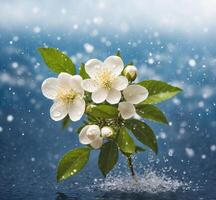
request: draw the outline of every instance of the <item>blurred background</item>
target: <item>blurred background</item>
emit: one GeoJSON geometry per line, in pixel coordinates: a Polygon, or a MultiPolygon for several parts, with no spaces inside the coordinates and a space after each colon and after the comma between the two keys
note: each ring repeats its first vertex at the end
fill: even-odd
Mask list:
{"type": "Polygon", "coordinates": [[[0,0],[0,151],[0,200],[30,199],[173,199],[216,200],[216,137],[215,133],[216,125],[216,23],[216,0],[182,0],[178,1],[166,0],[140,0],[134,1],[128,0],[62,1],[49,0],[45,1],[39,0],[0,0]],[[91,159],[84,171],[61,184],[57,184],[55,180],[55,169],[60,157],[69,150],[79,145],[76,133],[76,128],[80,123],[73,124],[63,132],[60,123],[52,121],[49,116],[49,107],[53,103],[43,97],[40,89],[42,81],[48,77],[57,75],[50,72],[37,52],[37,48],[45,46],[58,48],[68,54],[77,66],[91,58],[97,58],[102,60],[120,50],[125,63],[132,60],[139,69],[138,81],[142,79],[151,79],[162,80],[183,88],[184,92],[172,99],[159,105],[165,112],[170,122],[169,126],[157,125],[147,121],[153,128],[157,136],[159,145],[159,153],[157,157],[150,151],[138,156],[135,161],[136,169],[142,180],[139,186],[127,185],[127,174],[128,170],[124,166],[126,161],[121,156],[120,163],[110,175],[105,183],[97,167],[97,152],[91,153],[91,159]]]}

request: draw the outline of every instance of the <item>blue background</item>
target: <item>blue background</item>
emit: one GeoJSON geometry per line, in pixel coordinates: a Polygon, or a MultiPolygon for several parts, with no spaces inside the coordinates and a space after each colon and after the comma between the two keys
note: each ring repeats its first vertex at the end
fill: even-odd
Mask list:
{"type": "MultiPolygon", "coordinates": [[[[102,22],[102,25],[98,25],[96,20],[89,17],[87,22],[79,26],[75,23],[69,24],[67,29],[62,29],[41,21],[19,22],[15,26],[16,19],[4,19],[5,24],[0,21],[0,139],[0,200],[17,199],[195,199],[216,199],[215,187],[216,183],[216,138],[215,134],[216,122],[216,103],[215,98],[216,80],[216,50],[214,33],[205,29],[199,32],[193,32],[192,27],[187,35],[183,27],[181,31],[175,30],[165,30],[145,23],[140,26],[138,22],[123,24],[120,30],[114,28],[110,20],[102,22]],[[110,175],[103,186],[104,180],[97,167],[97,158],[98,152],[92,152],[90,161],[82,172],[62,183],[57,184],[55,180],[55,169],[60,157],[69,150],[79,145],[76,132],[79,123],[74,123],[66,130],[61,130],[61,123],[52,121],[49,116],[49,107],[53,103],[42,96],[40,87],[43,80],[48,77],[55,76],[44,64],[36,49],[43,46],[56,47],[66,52],[79,67],[80,62],[85,62],[90,58],[97,58],[102,60],[120,50],[125,63],[132,60],[139,69],[138,80],[147,79],[163,80],[180,87],[185,91],[168,101],[158,105],[165,112],[170,122],[170,126],[165,126],[147,121],[153,128],[158,138],[159,148],[159,155],[155,156],[152,152],[148,151],[137,156],[135,163],[136,172],[141,176],[142,180],[139,186],[130,186],[126,189],[120,189],[125,183],[121,178],[126,176],[126,180],[130,180],[125,159],[121,156],[120,163],[110,175]],[[183,184],[176,189],[171,186],[179,181],[183,184]],[[165,187],[164,176],[171,181],[169,185],[165,187]],[[113,182],[118,184],[111,187],[105,187],[113,182]],[[146,172],[155,174],[149,178],[146,172]],[[161,180],[160,187],[153,188],[161,180]],[[145,179],[149,185],[142,184],[145,179]],[[15,23],[10,25],[10,21],[15,23]]],[[[19,7],[23,2],[12,3],[19,7]]],[[[83,6],[78,10],[84,10],[88,6],[83,6]]],[[[61,25],[56,18],[56,23],[61,25]]],[[[2,1],[2,6],[6,2],[2,1]]],[[[107,17],[102,15],[103,19],[107,17]]]]}

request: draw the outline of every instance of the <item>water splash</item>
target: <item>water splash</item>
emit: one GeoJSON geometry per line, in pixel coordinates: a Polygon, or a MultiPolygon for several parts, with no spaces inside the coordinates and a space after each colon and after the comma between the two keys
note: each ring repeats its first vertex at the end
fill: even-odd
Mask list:
{"type": "Polygon", "coordinates": [[[125,175],[109,176],[104,180],[100,180],[96,179],[95,178],[94,185],[90,187],[93,189],[98,189],[105,192],[113,191],[130,192],[140,192],[155,193],[170,192],[174,192],[179,189],[186,190],[190,189],[190,184],[184,182],[179,180],[168,177],[165,175],[160,175],[153,171],[149,171],[142,175],[139,175],[133,178],[129,175],[125,175]]]}

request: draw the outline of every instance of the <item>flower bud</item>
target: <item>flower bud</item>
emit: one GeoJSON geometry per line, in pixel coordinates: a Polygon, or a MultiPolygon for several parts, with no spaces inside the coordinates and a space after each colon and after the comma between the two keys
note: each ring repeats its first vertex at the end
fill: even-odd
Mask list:
{"type": "Polygon", "coordinates": [[[93,104],[89,104],[86,108],[86,113],[89,113],[87,114],[91,113],[93,108],[97,106],[93,104]]]}
{"type": "Polygon", "coordinates": [[[104,138],[111,137],[114,133],[114,132],[113,128],[106,126],[101,129],[101,133],[102,137],[106,137],[104,138]]]}
{"type": "Polygon", "coordinates": [[[80,132],[79,137],[79,139],[80,143],[84,144],[89,145],[95,149],[97,149],[101,147],[103,143],[103,138],[99,135],[101,134],[100,127],[97,125],[87,125],[85,126],[84,126],[80,132]]]}
{"type": "Polygon", "coordinates": [[[137,68],[136,67],[132,65],[128,65],[124,70],[123,72],[124,76],[126,76],[129,81],[134,81],[136,79],[137,75],[137,68]]]}
{"type": "Polygon", "coordinates": [[[93,141],[98,137],[100,136],[100,130],[98,126],[96,125],[90,125],[86,132],[88,138],[93,141]]]}

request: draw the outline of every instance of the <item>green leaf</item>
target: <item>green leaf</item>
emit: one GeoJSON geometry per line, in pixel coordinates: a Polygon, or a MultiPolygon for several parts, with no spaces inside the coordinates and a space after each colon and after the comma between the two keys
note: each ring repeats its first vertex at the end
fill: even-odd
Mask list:
{"type": "Polygon", "coordinates": [[[68,115],[63,119],[62,124],[62,129],[64,129],[68,127],[72,121],[71,121],[69,116],[68,115]]]}
{"type": "Polygon", "coordinates": [[[128,129],[131,130],[131,131],[140,142],[148,146],[149,147],[157,154],[158,150],[156,137],[155,136],[151,128],[145,123],[136,119],[129,119],[131,120],[127,120],[125,124],[128,129]]]}
{"type": "Polygon", "coordinates": [[[164,114],[160,109],[153,105],[147,104],[139,104],[138,106],[137,104],[136,111],[142,118],[146,118],[154,121],[166,124],[168,124],[168,122],[165,115],[164,114]]]}
{"type": "Polygon", "coordinates": [[[40,53],[46,64],[53,72],[57,73],[66,72],[71,74],[74,75],[76,71],[75,65],[74,64],[70,58],[62,52],[57,49],[53,48],[38,48],[38,50],[40,53]]]}
{"type": "Polygon", "coordinates": [[[99,168],[104,176],[106,176],[113,168],[117,162],[118,160],[118,148],[117,144],[113,141],[109,141],[105,143],[104,143],[101,149],[99,156],[98,164],[99,168]]]}
{"type": "Polygon", "coordinates": [[[91,106],[91,107],[87,109],[87,113],[91,116],[95,117],[96,118],[114,118],[118,116],[118,112],[117,108],[109,105],[95,105],[91,106]]]}
{"type": "Polygon", "coordinates": [[[60,161],[57,168],[57,182],[62,181],[74,175],[83,169],[89,159],[90,152],[90,148],[83,147],[81,148],[77,148],[73,150],[66,153],[60,161]]]}
{"type": "Polygon", "coordinates": [[[135,151],[136,153],[140,152],[144,152],[146,149],[142,147],[138,146],[135,147],[135,151]]]}
{"type": "Polygon", "coordinates": [[[90,76],[86,73],[85,68],[85,64],[83,63],[81,63],[80,68],[80,73],[79,73],[82,78],[84,79],[88,79],[89,77],[90,76]]]}
{"type": "Polygon", "coordinates": [[[122,58],[120,50],[118,50],[115,55],[121,58],[122,58]]]}
{"type": "Polygon", "coordinates": [[[133,140],[125,128],[121,128],[118,134],[117,141],[118,145],[123,152],[125,153],[129,153],[131,154],[135,152],[135,144],[133,140]]]}
{"type": "Polygon", "coordinates": [[[131,153],[127,153],[121,150],[121,151],[125,156],[129,157],[133,154],[135,153],[144,152],[146,149],[142,147],[138,146],[135,146],[135,152],[131,153]]]}
{"type": "Polygon", "coordinates": [[[178,93],[182,91],[182,89],[178,88],[161,81],[153,80],[148,80],[138,83],[140,85],[148,89],[149,94],[148,98],[142,103],[149,104],[153,104],[158,103],[162,101],[166,100],[174,96],[178,93]]]}

